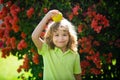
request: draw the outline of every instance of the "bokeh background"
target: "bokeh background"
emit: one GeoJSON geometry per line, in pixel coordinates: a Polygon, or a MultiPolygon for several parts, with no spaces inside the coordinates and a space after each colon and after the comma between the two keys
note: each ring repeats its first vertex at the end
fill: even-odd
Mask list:
{"type": "MultiPolygon", "coordinates": [[[[120,10],[119,6],[120,2],[119,0],[0,0],[0,80],[42,80],[43,78],[43,68],[44,66],[42,58],[38,53],[36,48],[31,39],[31,34],[34,29],[47,12],[52,9],[57,9],[63,13],[63,16],[73,23],[77,32],[78,38],[78,52],[80,55],[81,60],[80,62],[82,69],[82,80],[118,80],[120,79],[119,75],[120,73],[119,69],[120,61],[120,34],[119,36],[120,30],[120,25],[119,21],[120,17],[120,13],[119,15],[120,10]]],[[[44,34],[46,30],[43,30],[42,34],[39,36],[44,39],[44,34]]],[[[47,23],[46,26],[44,27],[47,27],[47,23]]]]}

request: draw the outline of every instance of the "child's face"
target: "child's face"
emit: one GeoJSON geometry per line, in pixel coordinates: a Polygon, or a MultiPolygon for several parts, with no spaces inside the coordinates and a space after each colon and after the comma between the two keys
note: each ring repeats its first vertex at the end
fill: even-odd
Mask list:
{"type": "Polygon", "coordinates": [[[69,37],[68,31],[66,31],[64,27],[60,27],[54,32],[53,33],[53,42],[55,46],[61,48],[62,49],[66,49],[67,43],[68,45],[69,37]]]}

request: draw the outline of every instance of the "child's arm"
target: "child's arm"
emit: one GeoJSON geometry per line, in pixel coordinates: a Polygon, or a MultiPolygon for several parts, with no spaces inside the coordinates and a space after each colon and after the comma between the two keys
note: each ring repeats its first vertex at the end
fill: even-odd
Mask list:
{"type": "Polygon", "coordinates": [[[82,80],[81,75],[82,74],[76,74],[74,75],[76,80],[82,80]]]}
{"type": "Polygon", "coordinates": [[[35,45],[38,49],[41,49],[42,43],[43,45],[43,41],[40,37],[40,33],[41,34],[46,24],[50,18],[54,15],[59,13],[59,11],[57,10],[50,10],[45,16],[44,18],[43,16],[43,18],[34,30],[32,34],[32,39],[35,45]]]}

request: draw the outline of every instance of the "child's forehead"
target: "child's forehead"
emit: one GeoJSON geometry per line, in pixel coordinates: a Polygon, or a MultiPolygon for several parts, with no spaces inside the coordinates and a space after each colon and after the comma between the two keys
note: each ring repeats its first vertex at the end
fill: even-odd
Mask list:
{"type": "Polygon", "coordinates": [[[62,26],[58,27],[55,31],[55,32],[59,32],[63,31],[64,32],[68,32],[68,28],[62,26]]]}
{"type": "Polygon", "coordinates": [[[59,26],[57,30],[69,31],[68,30],[68,28],[63,26],[59,26]]]}

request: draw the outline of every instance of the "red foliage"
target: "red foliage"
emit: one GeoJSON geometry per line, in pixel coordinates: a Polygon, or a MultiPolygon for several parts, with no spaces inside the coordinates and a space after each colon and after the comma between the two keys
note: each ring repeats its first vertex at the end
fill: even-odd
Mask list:
{"type": "Polygon", "coordinates": [[[90,73],[97,75],[101,74],[101,70],[95,68],[91,68],[90,71],[90,73]]]}
{"type": "Polygon", "coordinates": [[[68,19],[71,21],[72,20],[74,16],[73,13],[71,13],[68,15],[68,19]]]}
{"type": "Polygon", "coordinates": [[[108,27],[109,26],[109,22],[106,18],[106,17],[100,14],[96,14],[93,19],[91,23],[91,28],[93,28],[95,32],[96,31],[98,33],[100,33],[101,29],[104,28],[108,27]]]}
{"type": "Polygon", "coordinates": [[[22,67],[24,70],[28,71],[30,67],[29,65],[29,61],[30,61],[27,54],[26,54],[24,58],[23,64],[22,67]]]}
{"type": "Polygon", "coordinates": [[[81,24],[79,25],[78,26],[78,33],[81,33],[84,27],[84,26],[85,25],[81,24]]]}
{"type": "Polygon", "coordinates": [[[28,18],[31,18],[34,13],[34,8],[32,6],[28,11],[27,9],[27,13],[26,13],[28,18]]]}
{"type": "Polygon", "coordinates": [[[3,7],[1,11],[0,12],[0,19],[2,19],[8,14],[8,10],[7,7],[3,7]]]}
{"type": "Polygon", "coordinates": [[[48,9],[47,8],[43,8],[43,12],[46,14],[48,11],[48,9]]]}
{"type": "Polygon", "coordinates": [[[81,40],[80,38],[78,42],[81,47],[80,52],[81,53],[86,52],[84,53],[89,53],[89,52],[91,49],[92,46],[91,43],[92,45],[91,40],[89,37],[82,37],[81,40]]]}
{"type": "MultiPolygon", "coordinates": [[[[9,55],[11,51],[18,50],[22,56],[27,53],[31,54],[29,55],[31,56],[29,58],[28,55],[25,55],[23,63],[23,65],[20,65],[20,66],[17,71],[20,72],[23,68],[26,72],[27,71],[31,68],[36,67],[40,62],[39,58],[39,54],[33,48],[33,44],[28,45],[30,43],[31,39],[29,35],[26,34],[29,34],[25,32],[27,26],[25,25],[24,29],[25,30],[21,29],[23,24],[25,23],[19,23],[23,21],[27,22],[28,25],[30,20],[31,22],[33,18],[34,19],[37,20],[41,17],[43,17],[44,14],[48,12],[48,8],[46,6],[42,7],[42,10],[37,10],[36,5],[35,8],[31,7],[27,10],[26,11],[26,7],[22,6],[22,8],[21,8],[18,6],[19,2],[13,3],[11,3],[15,1],[10,1],[6,2],[0,12],[0,18],[3,22],[0,25],[0,47],[2,51],[2,57],[5,58],[9,55]],[[26,15],[23,16],[22,12],[26,12],[26,15]],[[33,16],[35,16],[36,17],[32,17],[35,12],[39,12],[33,16]],[[22,19],[26,17],[29,17],[24,20],[22,19]],[[25,40],[28,40],[29,42],[28,44],[25,40]],[[32,45],[32,49],[29,47],[32,45]],[[34,63],[35,64],[30,64],[30,63],[34,63]],[[36,64],[36,66],[33,65],[36,64]],[[18,15],[19,13],[20,15],[18,15]],[[38,16],[39,18],[37,18],[38,16]],[[29,50],[30,48],[31,50],[29,50]],[[30,53],[34,53],[32,54],[30,53]],[[36,18],[38,19],[35,19],[36,18]],[[25,49],[27,50],[24,50],[25,49]]],[[[111,62],[112,57],[112,53],[109,53],[101,55],[102,53],[99,52],[96,48],[96,47],[100,47],[101,45],[100,41],[93,37],[94,35],[96,36],[98,35],[93,32],[99,33],[105,28],[109,26],[109,22],[107,18],[104,15],[97,13],[96,7],[94,4],[92,7],[88,7],[88,9],[82,10],[81,6],[78,3],[74,5],[76,6],[71,7],[73,6],[70,7],[71,10],[67,11],[67,13],[65,13],[69,20],[74,22],[77,27],[75,28],[78,29],[78,36],[79,52],[81,56],[82,60],[81,58],[82,75],[89,74],[93,74],[97,75],[101,74],[102,62],[102,59],[100,59],[100,56],[104,57],[105,60],[107,64],[110,64],[111,62]],[[93,35],[93,36],[90,35],[94,34],[93,35]]],[[[110,44],[115,46],[120,47],[120,40],[118,39],[114,40],[116,41],[111,41],[110,44]]],[[[42,39],[45,33],[44,30],[40,36],[42,39]]],[[[43,75],[42,73],[36,74],[40,77],[44,76],[43,75]]],[[[4,0],[0,0],[0,4],[4,3],[4,0]]],[[[30,24],[31,26],[35,26],[35,23],[34,25],[30,24]]],[[[33,21],[34,23],[38,21],[33,21]]],[[[47,26],[46,24],[45,28],[47,26]]],[[[29,28],[32,29],[34,28],[29,28]]],[[[39,7],[38,9],[40,9],[39,7]]]]}
{"type": "Polygon", "coordinates": [[[0,4],[4,3],[4,0],[0,0],[0,4]]]}
{"type": "Polygon", "coordinates": [[[24,70],[27,71],[28,71],[30,67],[29,64],[30,66],[30,61],[27,54],[25,56],[24,55],[23,64],[19,66],[19,69],[18,67],[17,71],[19,74],[23,68],[24,70]]]}
{"type": "Polygon", "coordinates": [[[7,38],[6,43],[7,46],[10,47],[12,48],[10,49],[15,49],[16,47],[16,38],[14,37],[10,38],[7,38]]]}
{"type": "Polygon", "coordinates": [[[16,4],[12,4],[12,6],[10,8],[10,12],[13,17],[17,16],[20,11],[20,9],[16,4]]]}
{"type": "Polygon", "coordinates": [[[19,50],[21,50],[27,48],[28,45],[27,44],[25,41],[26,40],[22,40],[18,43],[17,48],[19,50]]]}
{"type": "Polygon", "coordinates": [[[79,5],[75,5],[72,9],[73,13],[73,15],[77,16],[79,14],[78,10],[79,12],[80,6],[79,5]]]}
{"type": "Polygon", "coordinates": [[[32,59],[35,64],[39,64],[39,54],[35,53],[32,59]]]}
{"type": "Polygon", "coordinates": [[[21,36],[24,40],[26,38],[26,34],[23,32],[22,31],[21,36]]]}
{"type": "Polygon", "coordinates": [[[81,67],[85,69],[88,67],[90,67],[90,62],[88,60],[85,60],[81,61],[81,67]]]}
{"type": "Polygon", "coordinates": [[[17,71],[19,74],[22,70],[22,66],[21,64],[17,70],[17,71]]]}
{"type": "Polygon", "coordinates": [[[103,56],[104,56],[107,63],[109,64],[113,61],[111,60],[113,55],[112,54],[111,52],[107,54],[104,53],[103,56]]]}
{"type": "Polygon", "coordinates": [[[5,47],[2,45],[4,44],[1,40],[0,43],[0,48],[1,48],[5,47]]]}
{"type": "Polygon", "coordinates": [[[19,30],[19,26],[17,24],[13,24],[15,25],[12,25],[12,28],[15,33],[17,33],[19,30]]]}
{"type": "Polygon", "coordinates": [[[2,48],[1,52],[2,50],[2,56],[0,57],[5,58],[10,55],[11,48],[9,47],[4,47],[6,48],[2,48]]]}
{"type": "Polygon", "coordinates": [[[10,1],[6,2],[6,7],[8,7],[8,8],[13,4],[11,3],[13,2],[10,1]]]}

